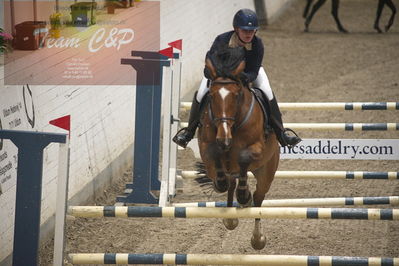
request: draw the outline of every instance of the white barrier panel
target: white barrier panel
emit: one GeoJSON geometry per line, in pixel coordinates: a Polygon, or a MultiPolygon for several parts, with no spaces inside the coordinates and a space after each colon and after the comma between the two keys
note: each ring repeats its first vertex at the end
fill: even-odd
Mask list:
{"type": "Polygon", "coordinates": [[[316,159],[339,160],[399,160],[399,139],[304,139],[303,141],[293,148],[284,147],[280,147],[281,159],[316,159]]]}
{"type": "MultiPolygon", "coordinates": [[[[399,139],[303,139],[303,141],[293,148],[280,147],[281,159],[311,159],[334,160],[399,160],[399,139]]],[[[193,151],[194,155],[197,159],[200,159],[199,147],[198,146],[198,139],[193,139],[187,146],[193,151]]]]}

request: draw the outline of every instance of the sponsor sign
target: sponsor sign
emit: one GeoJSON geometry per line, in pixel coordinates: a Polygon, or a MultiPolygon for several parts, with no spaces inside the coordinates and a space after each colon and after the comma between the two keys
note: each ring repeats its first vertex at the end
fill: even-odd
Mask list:
{"type": "MultiPolygon", "coordinates": [[[[332,160],[399,160],[399,139],[303,139],[303,141],[293,148],[280,147],[280,159],[309,159],[332,160]]],[[[201,159],[197,139],[194,139],[188,143],[188,147],[193,151],[194,155],[197,159],[201,159]]]]}
{"type": "Polygon", "coordinates": [[[347,160],[399,160],[399,139],[304,139],[303,141],[293,148],[284,147],[280,147],[281,155],[281,159],[314,159],[347,160]]]}
{"type": "Polygon", "coordinates": [[[129,65],[121,64],[121,59],[132,58],[132,51],[160,51],[160,1],[148,1],[135,3],[135,7],[119,9],[113,14],[106,14],[106,2],[62,0],[57,2],[39,0],[35,2],[37,9],[37,22],[26,20],[33,15],[32,1],[13,1],[13,14],[16,26],[11,25],[11,1],[5,1],[4,9],[5,21],[4,30],[9,33],[16,28],[15,49],[5,57],[4,78],[4,85],[134,85],[136,80],[134,69],[129,65]],[[59,16],[57,20],[52,17],[59,16]]]}

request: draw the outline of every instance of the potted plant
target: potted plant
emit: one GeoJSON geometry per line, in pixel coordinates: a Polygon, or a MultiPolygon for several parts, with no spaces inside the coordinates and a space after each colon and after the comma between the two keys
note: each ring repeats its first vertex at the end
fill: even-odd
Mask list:
{"type": "Polygon", "coordinates": [[[58,38],[60,37],[61,23],[61,18],[62,14],[60,13],[52,13],[54,14],[50,15],[50,24],[51,26],[50,33],[53,38],[58,38]]]}

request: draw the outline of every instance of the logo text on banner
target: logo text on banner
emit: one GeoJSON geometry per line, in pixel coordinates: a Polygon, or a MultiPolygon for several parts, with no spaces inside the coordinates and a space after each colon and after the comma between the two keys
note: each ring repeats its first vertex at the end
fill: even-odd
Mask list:
{"type": "Polygon", "coordinates": [[[299,144],[293,148],[283,147],[280,148],[281,155],[281,159],[322,159],[345,160],[351,159],[352,160],[399,160],[399,139],[305,139],[299,144]]]}

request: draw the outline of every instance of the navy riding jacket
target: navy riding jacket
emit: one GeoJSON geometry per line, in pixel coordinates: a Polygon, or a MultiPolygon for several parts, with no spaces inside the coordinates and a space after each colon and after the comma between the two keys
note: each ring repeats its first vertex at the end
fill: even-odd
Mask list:
{"type": "MultiPolygon", "coordinates": [[[[264,48],[263,43],[261,39],[255,35],[252,41],[252,50],[245,49],[245,60],[246,66],[244,70],[245,74],[250,82],[254,81],[257,77],[260,66],[261,68],[264,52],[264,48]]],[[[213,52],[215,48],[221,45],[228,45],[231,38],[235,31],[230,31],[224,33],[217,36],[208,52],[209,53],[213,52]]],[[[209,75],[205,69],[204,71],[205,77],[210,79],[209,75]]]]}

